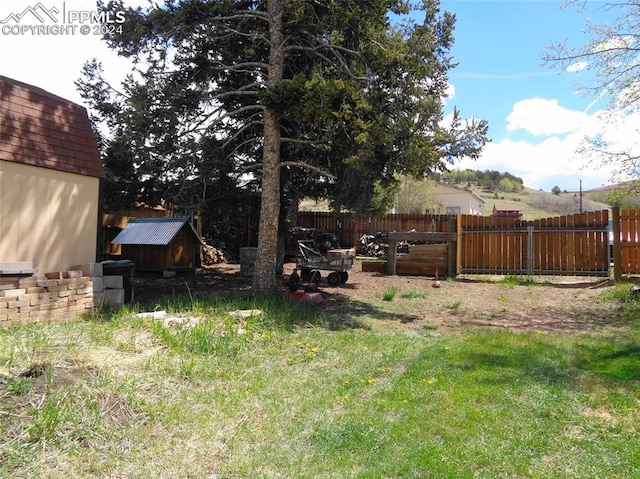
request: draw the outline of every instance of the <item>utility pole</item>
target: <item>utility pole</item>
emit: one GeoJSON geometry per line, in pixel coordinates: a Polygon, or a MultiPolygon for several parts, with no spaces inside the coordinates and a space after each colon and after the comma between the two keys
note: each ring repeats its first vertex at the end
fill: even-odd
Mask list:
{"type": "Polygon", "coordinates": [[[583,204],[582,200],[583,196],[582,189],[582,181],[580,178],[580,182],[579,201],[579,211],[581,215],[583,212],[583,204]]]}

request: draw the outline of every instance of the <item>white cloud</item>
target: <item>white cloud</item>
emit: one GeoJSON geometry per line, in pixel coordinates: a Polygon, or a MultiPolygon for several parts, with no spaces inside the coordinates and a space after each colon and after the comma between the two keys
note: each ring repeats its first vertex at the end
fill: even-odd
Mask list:
{"type": "Polygon", "coordinates": [[[584,113],[566,109],[560,106],[557,100],[552,100],[540,98],[532,98],[517,102],[513,106],[512,112],[507,117],[507,131],[514,131],[522,129],[536,136],[566,133],[576,131],[588,115],[584,113]]]}
{"type": "Polygon", "coordinates": [[[454,85],[450,83],[449,82],[445,91],[445,97],[446,101],[455,98],[456,92],[454,85]]]}
{"type": "Polygon", "coordinates": [[[578,72],[583,70],[587,68],[589,64],[587,63],[589,62],[577,62],[570,65],[564,70],[567,72],[578,72]]]}
{"type": "Polygon", "coordinates": [[[575,152],[580,140],[575,134],[566,139],[550,138],[539,144],[535,144],[523,141],[516,142],[506,139],[500,142],[488,144],[480,158],[476,161],[466,159],[456,164],[456,168],[463,169],[467,168],[483,170],[487,169],[508,172],[523,179],[525,186],[537,189],[540,188],[549,191],[556,185],[568,190],[577,189],[581,179],[587,189],[607,184],[610,177],[610,171],[598,169],[586,159],[576,157],[575,152]]]}
{"type": "MultiPolygon", "coordinates": [[[[571,128],[549,127],[547,131],[554,132],[540,142],[504,140],[487,144],[480,158],[476,161],[465,159],[456,164],[455,168],[506,171],[522,178],[526,186],[547,191],[557,184],[561,189],[576,190],[581,179],[585,189],[609,184],[616,165],[603,166],[600,160],[596,157],[578,154],[577,151],[585,137],[601,134],[614,151],[624,150],[640,154],[640,113],[597,111],[591,115],[561,108],[556,101],[546,100],[542,102],[525,100],[513,106],[515,111],[518,104],[532,107],[529,111],[543,111],[542,105],[551,106],[545,111],[554,112],[558,116],[564,118],[567,124],[572,124],[571,128]]],[[[522,115],[518,121],[527,126],[527,130],[535,129],[538,119],[535,115],[522,115]]],[[[548,121],[553,124],[557,119],[550,117],[548,121]]]]}

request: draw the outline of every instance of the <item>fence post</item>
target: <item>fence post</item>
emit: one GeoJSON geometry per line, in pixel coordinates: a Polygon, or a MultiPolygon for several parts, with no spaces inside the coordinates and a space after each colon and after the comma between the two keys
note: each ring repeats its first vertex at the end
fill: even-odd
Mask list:
{"type": "Polygon", "coordinates": [[[531,226],[527,226],[527,273],[529,276],[533,275],[534,257],[533,245],[534,245],[533,237],[534,231],[534,226],[530,225],[531,226]]]}
{"type": "Polygon", "coordinates": [[[388,244],[386,273],[390,275],[396,275],[397,267],[397,249],[398,241],[389,239],[388,244]]]}
{"type": "MultiPolygon", "coordinates": [[[[457,246],[457,236],[455,241],[448,241],[448,245],[447,249],[448,253],[448,278],[455,278],[457,270],[456,268],[457,246]]],[[[457,225],[457,218],[450,217],[448,221],[448,232],[451,233],[456,231],[457,225]]]]}
{"type": "Polygon", "coordinates": [[[456,227],[455,231],[457,236],[456,237],[456,274],[461,274],[462,258],[462,214],[456,214],[456,227]]]}
{"type": "Polygon", "coordinates": [[[623,272],[621,253],[621,228],[620,207],[615,205],[612,209],[613,233],[613,246],[614,280],[621,280],[623,272]]]}

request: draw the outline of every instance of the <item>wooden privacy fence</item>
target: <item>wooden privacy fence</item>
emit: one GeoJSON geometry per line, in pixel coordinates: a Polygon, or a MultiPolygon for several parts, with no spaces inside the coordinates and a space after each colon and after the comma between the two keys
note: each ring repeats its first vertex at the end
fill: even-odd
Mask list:
{"type": "Polygon", "coordinates": [[[609,276],[608,210],[529,221],[502,219],[472,215],[460,215],[458,222],[459,239],[458,244],[458,271],[462,273],[491,274],[505,274],[582,275],[609,276]]]}
{"type": "Polygon", "coordinates": [[[618,279],[624,274],[636,274],[640,273],[640,210],[636,209],[622,209],[615,207],[612,208],[613,226],[613,248],[614,276],[618,279]]]}
{"type": "Polygon", "coordinates": [[[335,234],[342,246],[355,246],[362,235],[367,234],[385,233],[397,231],[404,232],[414,230],[420,232],[449,232],[449,218],[455,218],[455,215],[396,214],[388,214],[379,218],[371,217],[360,217],[347,213],[336,214],[328,212],[298,212],[297,226],[308,228],[320,228],[335,234]]]}
{"type": "MultiPolygon", "coordinates": [[[[457,240],[449,242],[448,248],[456,247],[455,256],[456,272],[480,274],[571,275],[609,276],[612,260],[615,278],[620,278],[624,274],[640,274],[640,209],[622,209],[613,207],[611,221],[607,210],[529,221],[472,215],[430,215],[392,214],[379,218],[363,218],[348,214],[337,215],[323,212],[300,212],[298,218],[298,225],[302,227],[321,228],[334,233],[343,246],[355,246],[362,235],[367,234],[415,231],[426,232],[457,233],[457,240]],[[451,218],[457,218],[455,229],[450,223],[451,218]],[[608,239],[611,231],[613,240],[608,239]]],[[[411,265],[411,271],[423,271],[432,275],[424,264],[411,265]]],[[[413,258],[410,253],[407,258],[398,258],[398,265],[403,267],[413,258]]],[[[414,249],[414,257],[424,255],[419,247],[414,249]]],[[[428,247],[442,249],[441,244],[428,247]]],[[[449,260],[451,251],[446,253],[449,260]]]]}

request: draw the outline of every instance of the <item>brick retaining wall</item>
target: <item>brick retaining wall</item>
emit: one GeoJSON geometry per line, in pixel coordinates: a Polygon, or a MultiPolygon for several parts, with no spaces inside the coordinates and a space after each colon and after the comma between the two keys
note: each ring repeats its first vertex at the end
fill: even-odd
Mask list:
{"type": "Polygon", "coordinates": [[[53,279],[31,277],[17,280],[13,289],[0,289],[0,326],[8,326],[16,324],[46,321],[62,321],[71,319],[93,311],[94,305],[94,295],[92,277],[69,278],[53,279]]]}

